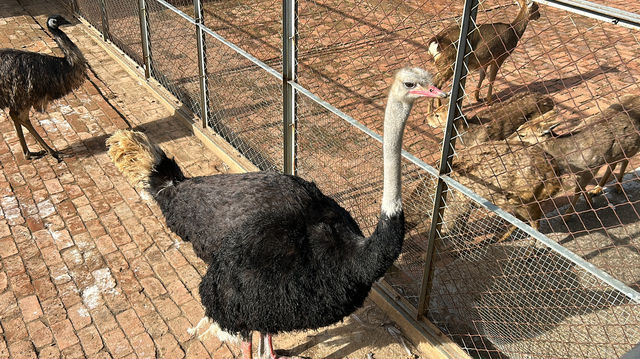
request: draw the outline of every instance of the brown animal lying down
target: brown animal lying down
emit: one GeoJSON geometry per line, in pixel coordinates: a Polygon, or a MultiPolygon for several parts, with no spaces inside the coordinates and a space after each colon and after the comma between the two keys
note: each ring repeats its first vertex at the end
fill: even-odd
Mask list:
{"type": "Polygon", "coordinates": [[[591,203],[590,194],[584,190],[602,166],[607,166],[607,171],[597,187],[590,193],[599,193],[618,163],[620,163],[620,169],[617,178],[617,190],[621,192],[620,182],[630,158],[640,151],[640,95],[626,95],[621,97],[619,102],[611,105],[598,114],[581,119],[566,120],[558,117],[556,113],[551,112],[524,124],[513,134],[510,140],[517,140],[537,146],[555,158],[558,164],[561,174],[572,174],[576,176],[576,184],[572,201],[566,213],[573,213],[575,204],[584,191],[586,200],[591,203]]]}
{"type": "MultiPolygon", "coordinates": [[[[558,177],[558,167],[554,159],[539,148],[518,142],[491,141],[458,150],[454,159],[450,176],[479,195],[487,199],[537,229],[539,220],[543,214],[540,203],[558,193],[562,185],[558,177]]],[[[415,226],[431,213],[432,202],[424,199],[432,197],[435,187],[431,181],[420,182],[406,199],[405,210],[407,226],[415,226]]],[[[455,199],[450,196],[444,213],[443,236],[451,233],[454,228],[458,231],[464,231],[469,215],[475,207],[475,202],[459,194],[455,199]]],[[[497,241],[502,241],[508,238],[515,229],[512,225],[497,241]]]]}
{"type": "MultiPolygon", "coordinates": [[[[505,139],[515,132],[524,123],[553,109],[555,104],[550,97],[533,93],[523,92],[517,94],[506,100],[495,104],[480,111],[473,116],[466,118],[457,118],[454,124],[458,134],[456,146],[462,145],[469,146],[492,140],[496,141],[505,139]]],[[[436,114],[427,117],[427,122],[430,126],[443,128],[446,123],[447,109],[443,107],[436,114]]]]}

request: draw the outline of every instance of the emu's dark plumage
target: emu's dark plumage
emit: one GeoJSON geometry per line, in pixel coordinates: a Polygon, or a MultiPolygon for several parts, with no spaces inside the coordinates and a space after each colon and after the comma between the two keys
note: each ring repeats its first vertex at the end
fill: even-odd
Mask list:
{"type": "Polygon", "coordinates": [[[59,57],[43,54],[12,49],[0,49],[0,108],[9,108],[9,113],[15,125],[26,158],[43,154],[29,152],[20,125],[25,126],[45,149],[51,154],[58,158],[57,153],[46,144],[33,128],[28,118],[29,110],[33,107],[36,111],[44,112],[49,102],[62,97],[71,92],[82,84],[87,67],[86,61],[78,47],[57,27],[69,23],[59,15],[50,17],[47,21],[48,28],[65,56],[59,57]]]}

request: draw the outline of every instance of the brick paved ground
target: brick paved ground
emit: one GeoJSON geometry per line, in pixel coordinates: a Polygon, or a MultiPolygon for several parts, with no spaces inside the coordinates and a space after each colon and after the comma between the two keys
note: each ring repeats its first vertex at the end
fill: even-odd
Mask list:
{"type": "MultiPolygon", "coordinates": [[[[69,31],[71,38],[79,45],[100,78],[110,84],[108,88],[94,77],[100,88],[88,81],[76,92],[51,105],[46,114],[32,114],[33,121],[49,143],[73,156],[60,163],[48,157],[30,162],[24,160],[12,125],[5,113],[0,113],[0,161],[2,168],[0,174],[0,358],[55,357],[89,357],[93,358],[122,357],[207,357],[226,358],[232,355],[226,346],[214,341],[202,342],[190,338],[185,330],[198,321],[203,313],[197,294],[197,286],[206,266],[194,256],[190,246],[183,245],[164,225],[161,214],[156,206],[143,201],[135,190],[118,174],[105,152],[104,139],[115,130],[128,127],[125,122],[99,92],[105,93],[110,103],[115,104],[132,125],[143,129],[166,150],[176,156],[181,166],[191,175],[217,173],[222,163],[172,117],[172,113],[160,104],[84,33],[82,26],[74,26],[69,31]]],[[[28,14],[34,14],[41,25],[51,9],[31,6],[26,12],[17,2],[9,1],[0,6],[0,46],[52,53],[55,43],[28,14]]],[[[37,147],[31,137],[27,136],[29,145],[37,147]]]]}
{"type": "MultiPolygon", "coordinates": [[[[237,355],[237,349],[213,340],[202,342],[189,336],[185,331],[204,315],[197,292],[200,279],[207,267],[193,253],[190,243],[186,244],[168,230],[157,206],[143,200],[117,171],[106,154],[104,143],[109,134],[128,125],[143,130],[175,158],[188,175],[218,174],[228,167],[207,150],[156,98],[88,36],[84,25],[74,25],[66,31],[83,51],[95,73],[74,93],[52,104],[46,114],[32,113],[32,121],[48,143],[73,156],[60,163],[48,157],[32,161],[24,160],[13,126],[6,113],[0,112],[0,314],[0,358],[54,358],[61,357],[117,358],[154,357],[229,358],[237,355]]],[[[315,357],[363,357],[369,350],[378,353],[378,358],[398,358],[405,350],[384,331],[389,322],[373,307],[383,324],[376,329],[367,328],[352,319],[322,331],[278,336],[275,340],[280,348],[292,348],[315,357]],[[350,339],[330,342],[341,335],[350,339]]],[[[0,4],[0,46],[60,54],[54,42],[41,27],[48,14],[64,12],[49,2],[8,0],[0,4]]],[[[371,315],[372,306],[370,302],[361,320],[371,315]]],[[[31,136],[27,135],[29,147],[38,148],[31,136]]]]}

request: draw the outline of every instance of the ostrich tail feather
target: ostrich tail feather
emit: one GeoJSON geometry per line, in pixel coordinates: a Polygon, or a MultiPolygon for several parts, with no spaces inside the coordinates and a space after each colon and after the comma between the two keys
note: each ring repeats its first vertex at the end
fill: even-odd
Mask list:
{"type": "Polygon", "coordinates": [[[108,149],[108,153],[117,168],[129,180],[132,185],[145,189],[148,188],[151,175],[154,168],[165,156],[164,152],[158,146],[151,142],[145,134],[140,132],[128,130],[117,130],[106,142],[108,149]]]}

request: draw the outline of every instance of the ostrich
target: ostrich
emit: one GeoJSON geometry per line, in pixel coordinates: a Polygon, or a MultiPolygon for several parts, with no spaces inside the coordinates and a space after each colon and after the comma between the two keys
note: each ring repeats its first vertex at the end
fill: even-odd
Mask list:
{"type": "Polygon", "coordinates": [[[40,112],[44,112],[49,102],[62,97],[76,89],[82,84],[87,67],[87,62],[79,49],[59,27],[71,23],[58,14],[47,18],[47,26],[57,44],[64,53],[64,57],[58,57],[37,53],[11,49],[0,49],[0,108],[9,108],[9,115],[13,121],[24,155],[27,160],[41,157],[48,153],[59,161],[62,157],[61,153],[54,150],[44,141],[34,128],[29,119],[29,112],[31,107],[40,112]],[[45,150],[32,153],[28,148],[23,134],[22,125],[28,130],[45,150]]]}
{"type": "Polygon", "coordinates": [[[418,68],[404,68],[397,72],[389,93],[384,122],[384,178],[381,212],[376,229],[370,237],[365,237],[348,211],[340,207],[335,200],[322,194],[315,184],[298,177],[270,172],[259,172],[240,174],[222,174],[204,177],[186,178],[176,163],[142,133],[120,130],[108,139],[109,155],[117,167],[134,184],[145,188],[159,205],[169,227],[184,240],[192,242],[195,253],[210,266],[200,284],[200,294],[206,315],[190,333],[198,333],[201,339],[213,334],[224,340],[242,341],[243,359],[250,359],[252,354],[251,331],[258,331],[261,335],[260,346],[265,350],[261,354],[276,359],[271,342],[271,334],[297,330],[314,329],[337,322],[361,306],[373,283],[380,278],[400,254],[404,235],[404,217],[401,199],[401,149],[404,127],[414,101],[420,97],[446,97],[445,93],[433,86],[429,72],[418,68]]]}

